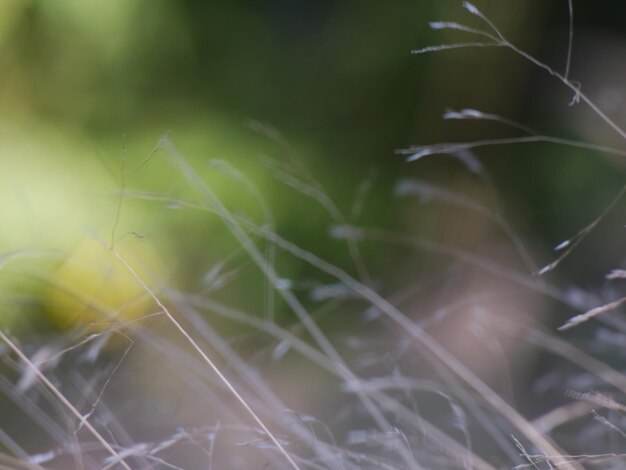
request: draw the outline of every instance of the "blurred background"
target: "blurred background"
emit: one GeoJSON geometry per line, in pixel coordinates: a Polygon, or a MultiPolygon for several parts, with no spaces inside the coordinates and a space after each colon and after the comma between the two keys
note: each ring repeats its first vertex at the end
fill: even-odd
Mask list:
{"type": "MultiPolygon", "coordinates": [[[[604,210],[623,185],[624,161],[598,152],[542,143],[479,148],[464,162],[449,156],[431,156],[409,163],[396,151],[414,145],[520,136],[520,130],[495,122],[442,120],[443,111],[470,108],[511,118],[544,134],[621,148],[624,143],[583,104],[570,105],[572,94],[552,77],[503,48],[464,49],[412,56],[412,49],[472,39],[462,31],[431,31],[428,21],[456,21],[476,27],[484,26],[455,0],[339,1],[252,1],[78,0],[46,1],[4,0],[0,5],[0,247],[7,268],[0,271],[4,326],[24,338],[49,338],[82,324],[86,308],[58,294],[58,285],[66,285],[108,308],[118,308],[140,294],[130,277],[107,265],[118,278],[116,294],[96,292],[101,271],[82,270],[81,265],[98,262],[101,255],[83,247],[85,237],[110,243],[112,235],[132,253],[140,242],[151,272],[182,291],[207,293],[221,274],[227,279],[211,295],[230,305],[289,323],[291,312],[279,302],[269,305],[265,275],[256,271],[217,216],[183,210],[175,201],[195,194],[179,169],[154,149],[166,137],[231,210],[261,224],[270,222],[280,235],[338,265],[385,295],[398,295],[398,302],[412,318],[420,319],[457,296],[503,289],[497,276],[454,270],[448,258],[373,242],[360,243],[358,256],[333,234],[332,225],[351,224],[407,233],[492,259],[525,274],[554,260],[552,248],[578,231],[604,210]],[[499,213],[506,225],[468,209],[468,203],[451,204],[423,192],[430,183],[499,213]],[[321,190],[316,197],[302,187],[304,181],[321,190]],[[162,200],[139,196],[146,192],[168,196],[162,200]],[[120,189],[128,191],[120,210],[120,189]]],[[[598,7],[590,2],[576,2],[571,78],[619,124],[626,125],[624,84],[626,44],[618,1],[598,7]]],[[[565,69],[568,33],[568,2],[475,0],[477,5],[513,43],[560,71],[565,69]]],[[[567,291],[602,296],[607,289],[604,274],[623,265],[623,221],[618,208],[549,279],[567,291]]],[[[328,293],[314,289],[328,282],[295,258],[277,255],[278,274],[315,309],[328,293]]],[[[556,327],[577,311],[544,301],[543,294],[514,291],[504,306],[493,300],[492,310],[534,310],[540,322],[556,327]]],[[[329,336],[346,337],[358,331],[351,316],[321,314],[319,318],[329,336]]],[[[461,324],[438,334],[443,344],[460,347],[467,328],[461,324]]],[[[479,372],[485,356],[467,356],[479,372]]],[[[524,368],[534,377],[537,359],[530,358],[524,368]]],[[[294,391],[294,403],[317,407],[294,391]]],[[[236,327],[221,325],[228,332],[238,334],[236,327]]],[[[364,310],[352,304],[345,312],[364,310]]],[[[242,341],[253,350],[254,340],[242,341]]],[[[287,379],[277,372],[276,383],[287,379]]],[[[129,318],[139,315],[131,306],[129,318]]]]}
{"type": "MultiPolygon", "coordinates": [[[[266,178],[258,163],[261,155],[276,157],[281,150],[249,127],[252,121],[267,123],[279,131],[323,184],[342,210],[347,213],[360,183],[373,174],[377,175],[363,218],[376,223],[403,223],[421,216],[418,210],[408,215],[396,209],[388,185],[402,176],[426,175],[454,184],[458,169],[445,158],[408,165],[393,151],[414,144],[511,136],[513,131],[503,126],[472,122],[441,121],[444,109],[474,108],[520,121],[543,133],[613,142],[616,138],[581,106],[567,108],[571,97],[560,85],[506,50],[463,50],[412,57],[411,50],[428,45],[468,39],[463,33],[430,31],[428,21],[443,19],[480,24],[455,1],[399,1],[387,9],[374,2],[208,2],[114,1],[103,3],[78,1],[46,2],[14,0],[3,2],[0,29],[3,137],[2,153],[4,188],[18,198],[16,187],[32,181],[41,195],[50,193],[44,185],[59,187],[58,180],[94,188],[102,184],[93,181],[103,168],[118,179],[122,148],[131,161],[140,162],[166,132],[187,157],[203,166],[209,159],[224,159],[245,170],[259,185],[266,178]]],[[[621,181],[613,163],[593,154],[543,144],[481,150],[480,156],[509,215],[527,236],[555,241],[576,229],[615,192],[621,181]]],[[[583,3],[577,12],[572,76],[579,77],[590,94],[602,97],[609,113],[620,118],[622,37],[609,8],[592,9],[583,3]]],[[[567,2],[527,2],[483,2],[478,6],[517,44],[562,71],[567,47],[567,2]]],[[[282,197],[284,191],[273,180],[263,191],[284,230],[313,235],[320,222],[318,211],[299,219],[299,201],[282,197]]],[[[22,237],[17,229],[3,230],[3,238],[22,237]]],[[[27,209],[19,211],[30,220],[44,217],[27,209]]],[[[70,223],[59,218],[53,226],[70,223]]],[[[2,212],[13,210],[7,202],[2,212]]]]}

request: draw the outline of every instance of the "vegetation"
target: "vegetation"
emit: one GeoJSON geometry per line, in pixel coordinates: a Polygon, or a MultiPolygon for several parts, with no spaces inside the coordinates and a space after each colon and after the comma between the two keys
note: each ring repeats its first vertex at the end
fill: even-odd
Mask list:
{"type": "MultiPolygon", "coordinates": [[[[614,244],[589,241],[605,228],[614,233],[625,188],[613,190],[620,171],[612,170],[610,184],[587,202],[599,214],[571,236],[564,235],[578,222],[564,211],[565,223],[551,221],[566,240],[555,245],[556,255],[541,252],[543,244],[499,196],[504,171],[484,162],[498,153],[511,165],[526,152],[570,152],[574,163],[603,155],[608,168],[626,154],[617,142],[594,143],[575,136],[547,135],[518,120],[472,107],[445,110],[444,119],[467,127],[468,140],[409,146],[395,153],[420,176],[389,177],[389,170],[369,170],[342,182],[343,165],[336,156],[326,162],[338,165],[320,172],[280,127],[252,120],[244,133],[224,121],[176,116],[178,130],[162,135],[153,147],[122,138],[119,158],[78,158],[85,146],[40,123],[33,127],[34,141],[29,143],[20,124],[9,143],[22,158],[4,165],[2,219],[11,226],[0,238],[1,361],[0,386],[0,465],[9,468],[182,468],[373,469],[622,468],[626,376],[621,372],[625,327],[617,312],[626,301],[618,292],[626,272],[615,260],[614,244]],[[587,262],[589,245],[612,263],[604,287],[578,288],[574,278],[556,277],[577,259],[587,262]],[[247,158],[218,155],[231,145],[247,158]],[[196,142],[205,133],[214,139],[209,144],[196,142]]],[[[566,57],[562,70],[527,52],[479,7],[464,1],[464,19],[429,23],[446,40],[414,51],[413,61],[427,60],[423,53],[464,54],[466,49],[501,50],[557,82],[567,91],[572,113],[582,108],[624,140],[626,131],[573,76],[574,8],[570,0],[566,57]]],[[[115,65],[134,36],[123,6],[114,2],[104,10],[127,37],[113,42],[108,52],[115,65]]],[[[63,1],[68,13],[37,4],[30,13],[59,21],[86,11],[63,1]]],[[[157,13],[173,11],[169,31],[182,31],[182,13],[161,6],[157,13]]],[[[170,48],[190,53],[195,43],[182,34],[170,48]]],[[[106,113],[98,114],[89,132],[108,127],[106,113]]],[[[68,106],[85,120],[84,104],[68,106]]],[[[193,101],[197,83],[180,99],[193,101]]],[[[527,210],[538,210],[529,191],[527,210]]]]}

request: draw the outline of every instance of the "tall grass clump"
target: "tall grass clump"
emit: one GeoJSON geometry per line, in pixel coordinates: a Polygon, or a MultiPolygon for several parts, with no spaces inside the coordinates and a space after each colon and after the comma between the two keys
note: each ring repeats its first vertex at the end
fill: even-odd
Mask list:
{"type": "MultiPolygon", "coordinates": [[[[164,136],[146,158],[136,160],[123,152],[109,225],[89,233],[85,257],[75,260],[76,253],[26,247],[0,257],[2,275],[28,279],[27,288],[16,287],[2,298],[5,311],[47,311],[57,333],[24,334],[7,326],[0,331],[1,357],[0,464],[3,468],[88,469],[422,469],[549,469],[622,468],[626,463],[624,452],[626,379],[622,367],[626,325],[615,313],[626,301],[612,290],[597,292],[565,285],[553,276],[620,203],[626,186],[581,230],[556,245],[556,256],[538,263],[540,242],[529,243],[511,218],[489,199],[486,188],[493,181],[480,158],[481,149],[522,144],[582,149],[593,154],[626,156],[620,148],[549,135],[492,112],[470,108],[445,111],[444,120],[480,120],[509,127],[512,137],[418,145],[397,151],[411,166],[430,156],[449,155],[459,162],[474,181],[469,192],[425,179],[403,178],[387,189],[394,206],[408,214],[435,206],[452,231],[394,230],[363,223],[376,183],[373,174],[359,187],[349,210],[334,201],[332,192],[307,168],[284,136],[270,125],[254,122],[250,127],[269,141],[275,153],[263,159],[265,171],[304,202],[299,212],[303,227],[308,214],[321,209],[326,221],[312,236],[330,244],[338,260],[283,235],[272,205],[252,179],[228,162],[213,160],[200,167],[177,148],[174,137],[164,136]],[[201,276],[186,283],[177,278],[176,249],[159,244],[166,239],[180,240],[197,220],[218,221],[215,238],[197,244],[208,247],[227,237],[229,249],[218,256],[186,259],[201,276]],[[157,211],[159,220],[174,220],[170,230],[164,222],[138,232],[131,207],[139,205],[157,211]],[[235,188],[248,211],[233,209],[211,183],[216,178],[235,188]],[[149,185],[137,178],[156,167],[165,168],[170,180],[149,185]],[[568,316],[560,325],[551,325],[544,313],[556,311],[568,316]]],[[[562,70],[548,65],[514,44],[476,5],[463,2],[470,23],[435,21],[430,28],[469,36],[469,40],[424,47],[413,52],[418,55],[465,48],[502,48],[553,78],[570,93],[572,106],[583,106],[624,140],[626,133],[584,92],[584,86],[571,78],[574,9],[570,0],[567,55],[562,70]]],[[[626,272],[618,266],[606,275],[611,283],[626,278],[626,272]]]]}

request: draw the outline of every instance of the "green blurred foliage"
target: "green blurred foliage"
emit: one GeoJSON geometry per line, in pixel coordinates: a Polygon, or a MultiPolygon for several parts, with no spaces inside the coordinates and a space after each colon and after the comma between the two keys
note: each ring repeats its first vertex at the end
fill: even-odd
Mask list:
{"type": "MultiPolygon", "coordinates": [[[[374,188],[365,201],[359,223],[392,227],[430,225],[438,223],[398,208],[389,187],[399,176],[418,175],[442,182],[455,181],[464,170],[444,158],[407,165],[393,150],[413,144],[510,135],[510,130],[482,123],[443,123],[439,118],[443,108],[471,107],[533,122],[542,120],[542,109],[527,112],[535,73],[526,63],[504,51],[465,50],[415,57],[409,53],[414,48],[466,39],[460,32],[430,32],[428,20],[462,21],[475,26],[479,20],[466,13],[457,0],[401,0],[388,4],[373,1],[267,2],[250,1],[80,0],[5,0],[0,6],[0,96],[3,203],[0,218],[8,228],[0,237],[2,251],[15,249],[21,244],[67,249],[86,231],[106,236],[114,223],[122,157],[127,154],[129,168],[137,167],[166,132],[197,171],[231,208],[262,222],[264,215],[257,195],[247,193],[244,185],[208,163],[214,159],[224,160],[249,178],[274,212],[280,233],[352,270],[344,244],[327,238],[330,217],[321,206],[276,180],[262,162],[263,155],[285,162],[297,154],[346,216],[350,213],[360,182],[375,170],[374,188]],[[290,150],[250,130],[250,121],[268,122],[290,142],[290,150]]],[[[173,210],[169,205],[128,199],[121,216],[120,232],[142,232],[162,244],[164,252],[177,253],[172,275],[184,285],[191,285],[214,263],[239,249],[214,216],[173,210]]],[[[534,207],[544,206],[552,187],[562,188],[590,175],[585,169],[555,181],[556,169],[541,169],[524,161],[523,150],[485,153],[487,164],[513,214],[524,204],[527,178],[533,178],[532,204],[515,220],[529,232],[544,230],[564,207],[555,207],[542,218],[533,216],[534,207]]],[[[541,55],[547,15],[566,19],[566,11],[540,1],[512,2],[476,2],[516,44],[541,55]]],[[[183,197],[194,193],[177,169],[160,153],[128,181],[129,187],[183,197]]],[[[295,277],[302,274],[294,264],[284,263],[283,270],[295,277]]],[[[548,160],[555,149],[533,149],[548,160]]],[[[260,294],[249,298],[249,307],[257,304],[260,294]]],[[[376,247],[365,247],[366,253],[376,253],[376,247]]]]}

